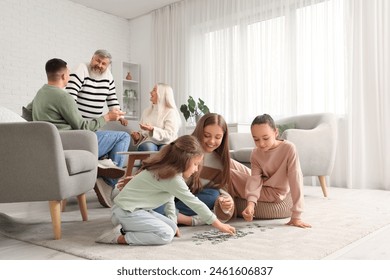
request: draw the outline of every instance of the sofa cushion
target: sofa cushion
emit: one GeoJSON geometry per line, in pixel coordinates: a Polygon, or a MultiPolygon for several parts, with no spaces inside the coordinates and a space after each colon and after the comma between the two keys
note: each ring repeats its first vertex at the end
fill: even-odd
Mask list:
{"type": "Polygon", "coordinates": [[[250,156],[254,148],[253,147],[243,148],[233,151],[233,153],[232,154],[234,159],[242,163],[249,163],[250,161],[250,156]]]}
{"type": "Polygon", "coordinates": [[[278,129],[279,133],[279,135],[282,139],[283,138],[282,136],[285,130],[290,129],[294,129],[296,127],[295,124],[296,123],[287,123],[285,124],[278,124],[276,125],[278,129]]]}
{"type": "Polygon", "coordinates": [[[26,120],[24,119],[16,113],[4,107],[0,106],[0,123],[3,122],[3,123],[10,122],[26,122],[26,120]]]}
{"type": "Polygon", "coordinates": [[[89,151],[81,150],[66,150],[64,151],[66,164],[68,171],[69,175],[74,175],[80,173],[89,171],[96,168],[96,156],[90,152],[89,151]]]}
{"type": "Polygon", "coordinates": [[[23,118],[27,121],[33,121],[32,112],[33,111],[23,106],[22,109],[22,118],[23,118]]]}
{"type": "Polygon", "coordinates": [[[234,133],[229,133],[229,144],[230,150],[234,150],[234,151],[242,148],[253,147],[255,146],[254,143],[252,136],[250,132],[243,132],[237,133],[239,132],[232,132],[234,133]]]}

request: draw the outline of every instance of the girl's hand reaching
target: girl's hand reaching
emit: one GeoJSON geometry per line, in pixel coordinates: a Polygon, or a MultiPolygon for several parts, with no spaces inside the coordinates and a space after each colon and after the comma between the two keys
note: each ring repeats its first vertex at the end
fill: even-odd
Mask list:
{"type": "Polygon", "coordinates": [[[247,206],[242,213],[243,218],[247,221],[252,221],[254,216],[254,206],[255,206],[253,202],[248,202],[247,206]]]}
{"type": "Polygon", "coordinates": [[[301,219],[293,218],[292,217],[288,223],[286,223],[286,225],[290,225],[303,228],[311,228],[311,225],[302,221],[301,219]]]}
{"type": "Polygon", "coordinates": [[[222,232],[227,233],[231,235],[234,235],[236,232],[235,228],[231,226],[228,224],[224,224],[217,219],[212,223],[212,227],[213,226],[222,232]]]}

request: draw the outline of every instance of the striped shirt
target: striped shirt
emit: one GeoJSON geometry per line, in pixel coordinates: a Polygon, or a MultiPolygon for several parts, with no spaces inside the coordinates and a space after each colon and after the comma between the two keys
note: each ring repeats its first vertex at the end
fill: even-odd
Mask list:
{"type": "Polygon", "coordinates": [[[120,107],[115,91],[115,83],[111,71],[108,69],[102,74],[90,70],[89,64],[81,63],[71,75],[68,83],[66,89],[73,97],[76,101],[79,110],[84,119],[94,119],[102,115],[105,103],[106,103],[109,110],[113,109],[115,107],[120,107]]]}

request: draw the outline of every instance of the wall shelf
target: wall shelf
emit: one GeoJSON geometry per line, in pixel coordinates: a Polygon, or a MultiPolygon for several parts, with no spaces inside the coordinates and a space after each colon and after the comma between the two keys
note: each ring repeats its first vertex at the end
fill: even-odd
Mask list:
{"type": "Polygon", "coordinates": [[[116,91],[119,102],[123,111],[126,112],[125,118],[129,120],[140,120],[141,107],[140,88],[140,65],[136,63],[128,62],[119,62],[117,63],[113,63],[113,71],[116,87],[116,91]],[[125,79],[130,71],[132,78],[131,80],[125,79]]]}

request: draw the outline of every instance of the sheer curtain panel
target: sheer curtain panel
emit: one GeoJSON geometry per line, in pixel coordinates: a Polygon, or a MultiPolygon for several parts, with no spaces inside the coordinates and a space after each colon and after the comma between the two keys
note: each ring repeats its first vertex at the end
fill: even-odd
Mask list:
{"type": "Polygon", "coordinates": [[[390,112],[389,82],[390,48],[390,1],[384,0],[184,0],[153,12],[153,80],[170,83],[175,90],[177,105],[185,103],[189,95],[203,99],[212,111],[222,114],[228,122],[250,123],[257,114],[268,113],[275,118],[299,114],[329,112],[337,114],[339,118],[340,135],[335,167],[330,185],[353,188],[390,189],[390,112]]]}

